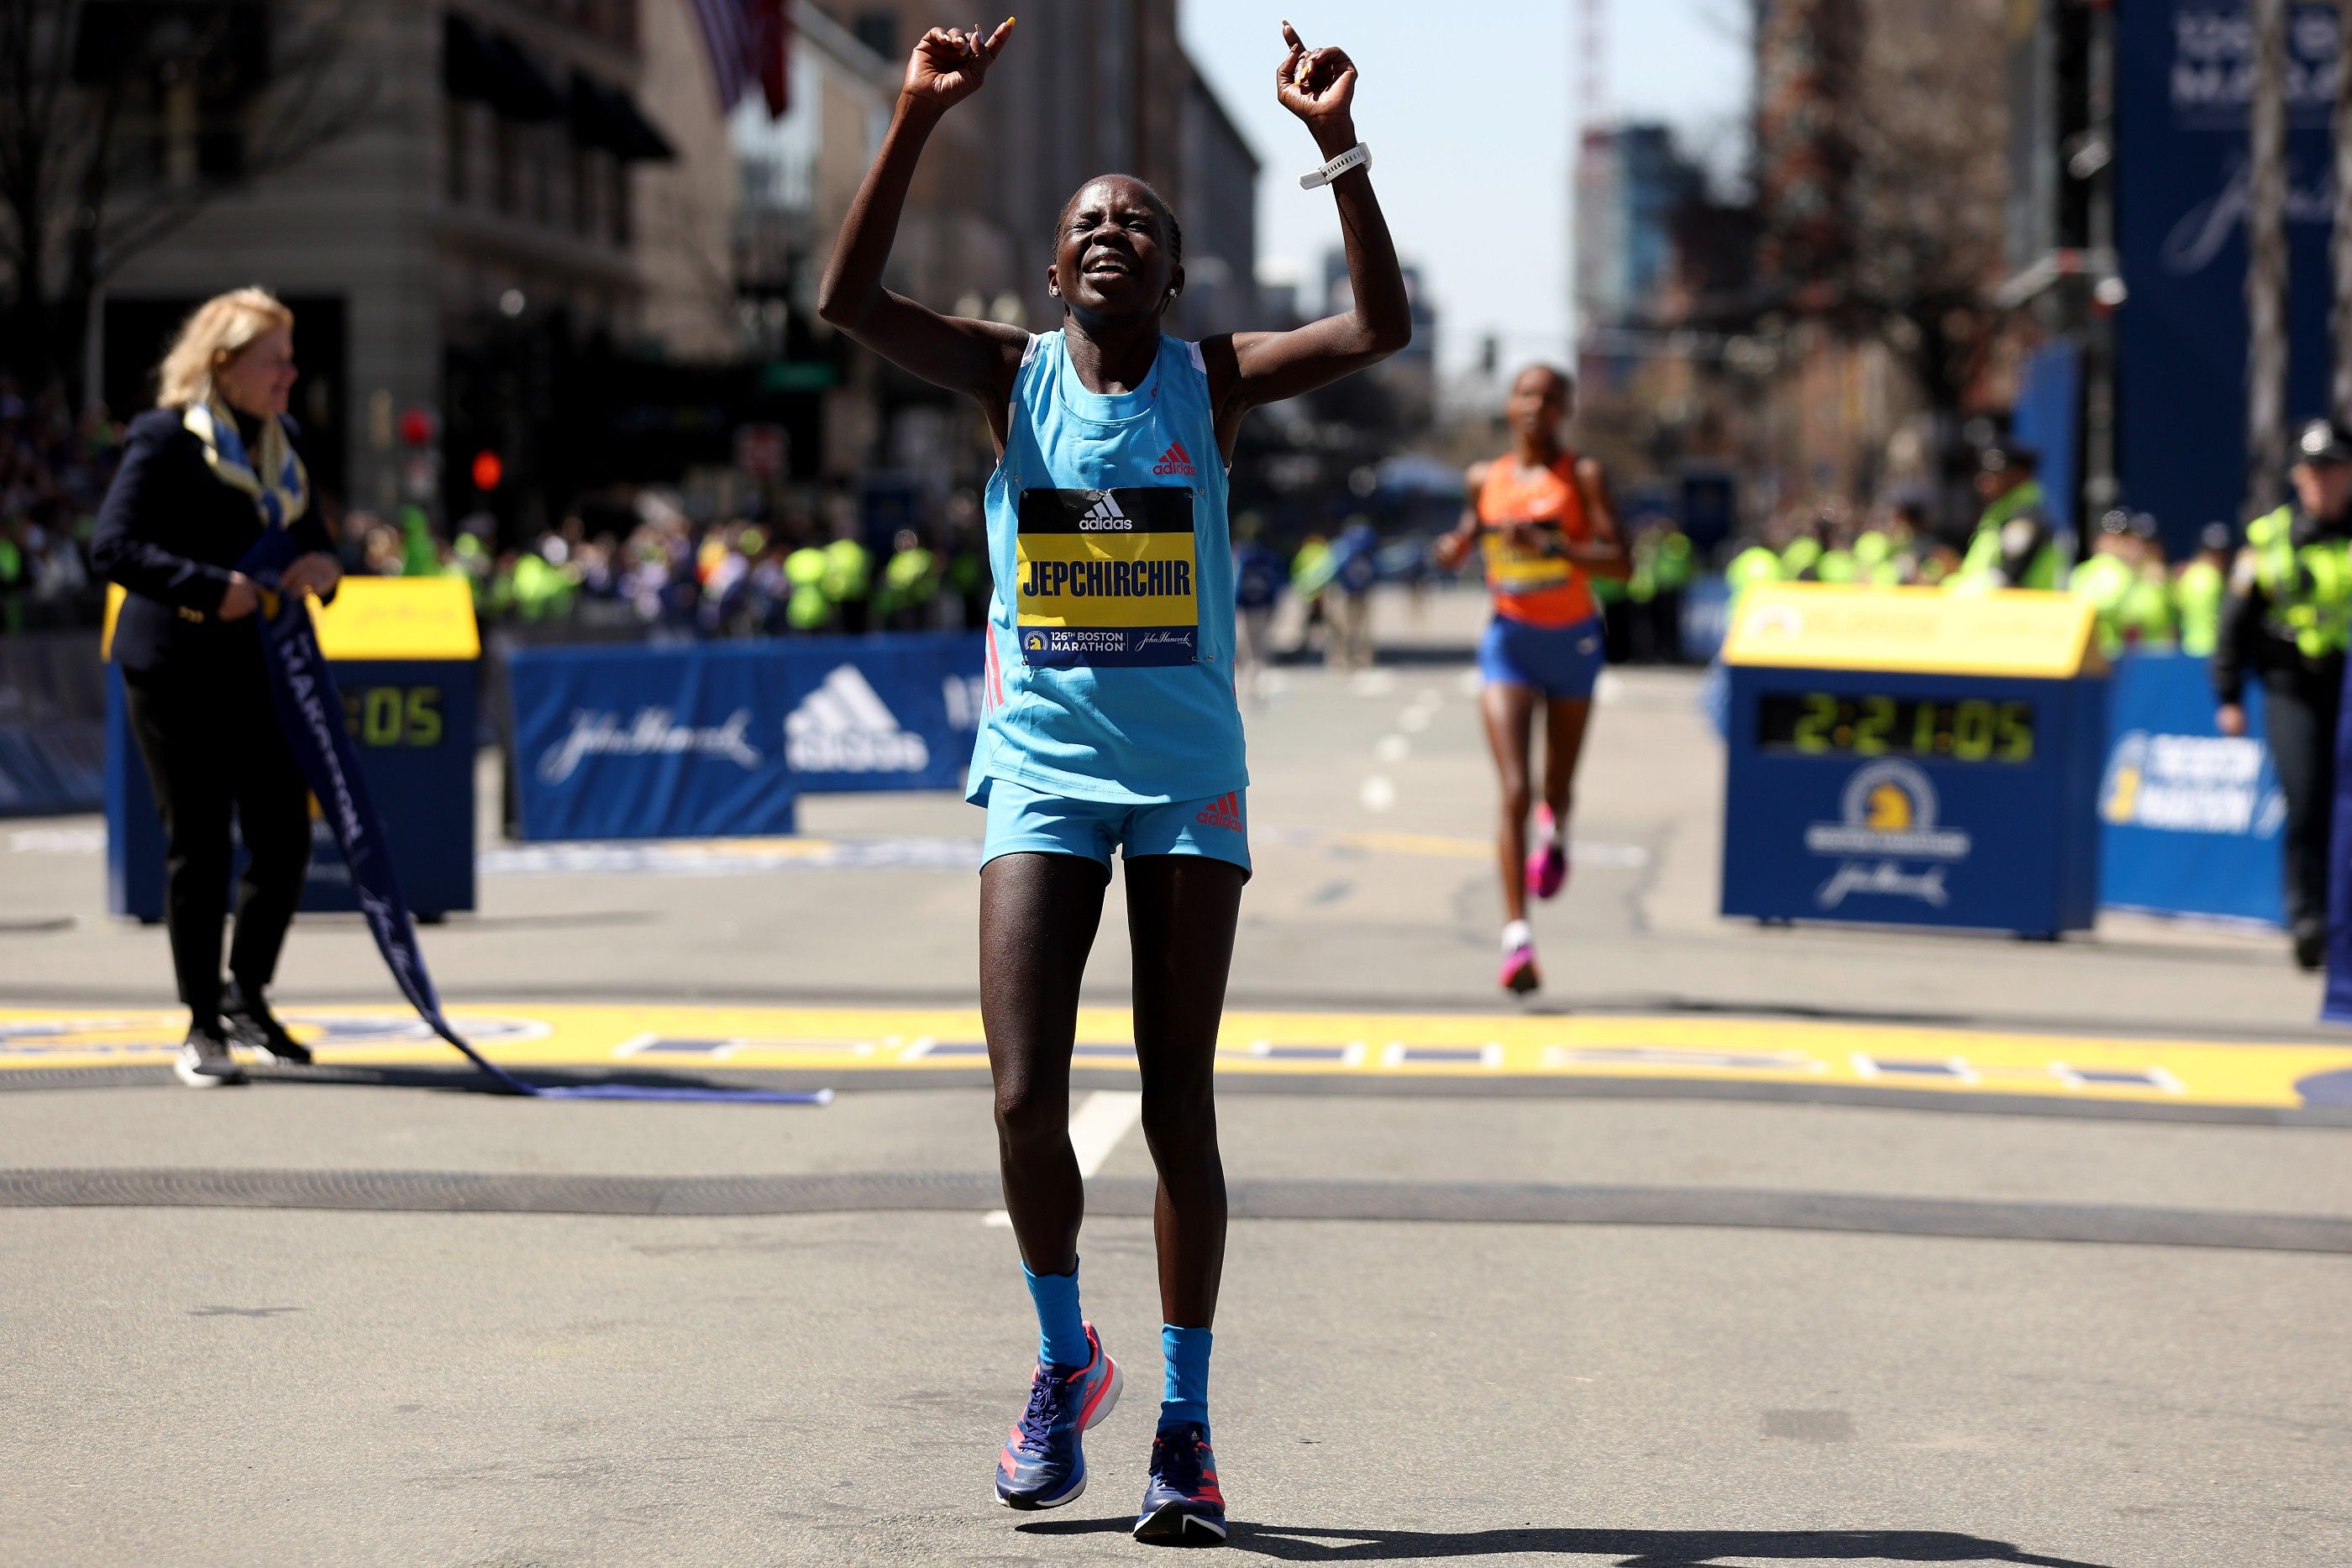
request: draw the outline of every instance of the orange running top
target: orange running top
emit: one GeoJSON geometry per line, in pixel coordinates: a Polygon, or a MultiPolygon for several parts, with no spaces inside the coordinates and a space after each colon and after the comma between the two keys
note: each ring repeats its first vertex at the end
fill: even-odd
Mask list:
{"type": "Polygon", "coordinates": [[[1574,475],[1575,454],[1563,451],[1549,467],[1527,474],[1509,455],[1491,462],[1475,500],[1489,590],[1499,616],[1539,627],[1570,626],[1597,613],[1587,577],[1557,551],[1562,540],[1584,542],[1593,534],[1574,475]],[[1514,530],[1513,525],[1538,525],[1514,530]]]}

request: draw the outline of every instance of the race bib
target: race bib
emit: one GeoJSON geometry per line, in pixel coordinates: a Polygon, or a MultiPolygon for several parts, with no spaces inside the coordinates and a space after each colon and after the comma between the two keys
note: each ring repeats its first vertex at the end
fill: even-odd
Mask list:
{"type": "Polygon", "coordinates": [[[1018,641],[1025,663],[1033,666],[1171,666],[1197,663],[1200,622],[1192,491],[1183,486],[1148,486],[1106,490],[1029,489],[1021,496],[1018,526],[1016,614],[1018,641]]]}
{"type": "Polygon", "coordinates": [[[1498,591],[1517,594],[1565,585],[1574,574],[1571,563],[1558,551],[1565,543],[1565,532],[1555,523],[1537,523],[1517,530],[1489,525],[1482,541],[1488,581],[1498,591]],[[1528,543],[1515,543],[1515,535],[1531,536],[1528,543]]]}

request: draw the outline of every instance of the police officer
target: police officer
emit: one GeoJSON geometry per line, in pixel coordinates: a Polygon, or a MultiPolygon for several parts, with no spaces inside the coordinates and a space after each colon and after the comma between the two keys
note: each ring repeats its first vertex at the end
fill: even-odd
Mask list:
{"type": "Polygon", "coordinates": [[[2111,659],[2121,653],[2126,647],[2125,608],[2137,574],[2132,552],[2131,517],[2126,511],[2116,509],[2105,514],[2089,554],[2069,575],[2068,592],[2093,606],[2097,643],[2103,654],[2111,659]]]}
{"type": "Polygon", "coordinates": [[[2181,652],[2208,659],[2216,652],[2234,540],[2233,530],[2225,523],[2214,522],[2201,531],[2199,554],[2180,568],[2174,583],[2174,596],[2179,622],[2181,652]]]}
{"type": "Polygon", "coordinates": [[[1947,580],[1947,587],[1967,592],[2011,588],[2053,590],[2059,588],[2063,568],[2056,537],[2044,510],[2045,496],[2038,478],[2039,455],[2024,449],[1992,447],[1982,454],[1978,479],[1978,492],[1987,504],[1958,570],[1947,580]]]}
{"type": "Polygon", "coordinates": [[[263,591],[236,568],[268,528],[286,527],[303,552],[280,576],[284,591],[333,596],[341,570],[316,512],[285,411],[295,375],[291,312],[265,291],[247,288],[209,300],[190,317],[161,370],[161,405],[131,423],[122,463],[102,505],[90,548],[100,571],[127,591],[113,634],[112,657],[123,674],[131,727],[152,781],[166,834],[166,917],[179,994],[192,1017],[174,1071],[194,1088],[242,1082],[230,1041],[298,1065],[310,1053],[289,1037],[264,1000],[303,885],[311,842],[308,789],[276,716],[256,615],[263,591]],[[237,895],[226,987],[221,977],[223,922],[232,867],[231,812],[249,858],[237,895]]]}
{"type": "Polygon", "coordinates": [[[2324,420],[2308,425],[2296,443],[2293,503],[2251,522],[2235,567],[2211,670],[2220,730],[2230,737],[2246,733],[2242,687],[2249,674],[2262,683],[2267,738],[2286,801],[2284,889],[2296,963],[2316,970],[2325,960],[2329,838],[2334,802],[2336,730],[2347,643],[2352,642],[2352,434],[2324,420]]]}
{"type": "Polygon", "coordinates": [[[1736,600],[1741,591],[1751,585],[1783,581],[1786,577],[1780,554],[1761,539],[1753,539],[1733,557],[1725,569],[1725,576],[1730,595],[1736,600]]]}

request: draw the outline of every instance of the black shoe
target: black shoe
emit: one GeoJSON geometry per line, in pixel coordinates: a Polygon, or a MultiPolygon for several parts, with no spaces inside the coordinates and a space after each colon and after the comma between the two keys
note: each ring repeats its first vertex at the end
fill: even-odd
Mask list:
{"type": "Polygon", "coordinates": [[[229,1038],[236,1043],[265,1053],[281,1065],[310,1066],[313,1061],[312,1053],[290,1036],[270,1010],[258,989],[249,996],[233,981],[224,994],[222,1019],[229,1038]]]}
{"type": "Polygon", "coordinates": [[[231,1053],[227,1039],[222,1033],[195,1025],[190,1029],[173,1065],[176,1077],[192,1088],[209,1088],[246,1082],[246,1075],[231,1053]]]}
{"type": "Polygon", "coordinates": [[[2326,963],[2328,934],[2324,923],[2300,923],[2294,932],[2294,958],[2298,967],[2306,972],[2315,972],[2324,967],[2326,963]]]}

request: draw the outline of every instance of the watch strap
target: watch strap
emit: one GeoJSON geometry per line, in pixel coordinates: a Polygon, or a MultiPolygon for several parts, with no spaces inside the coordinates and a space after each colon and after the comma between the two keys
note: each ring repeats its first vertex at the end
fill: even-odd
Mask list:
{"type": "Polygon", "coordinates": [[[1360,142],[1300,178],[1301,189],[1309,190],[1330,183],[1340,175],[1353,169],[1370,164],[1370,155],[1368,144],[1360,142]]]}

